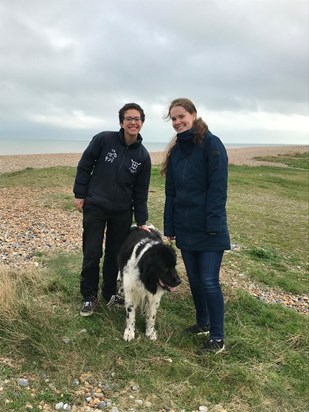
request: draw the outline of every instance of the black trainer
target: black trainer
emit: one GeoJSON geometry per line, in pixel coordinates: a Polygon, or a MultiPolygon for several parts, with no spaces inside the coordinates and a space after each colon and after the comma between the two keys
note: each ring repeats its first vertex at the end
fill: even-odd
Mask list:
{"type": "Polygon", "coordinates": [[[80,316],[86,317],[89,316],[93,315],[95,307],[97,306],[97,300],[89,300],[91,301],[85,300],[87,301],[84,301],[80,310],[80,316]]]}
{"type": "Polygon", "coordinates": [[[118,306],[124,306],[125,302],[123,297],[119,295],[115,294],[117,295],[112,295],[110,299],[106,304],[107,307],[110,307],[115,305],[118,306]]]}
{"type": "Polygon", "coordinates": [[[192,326],[185,329],[185,333],[192,335],[208,335],[209,333],[209,326],[205,325],[200,325],[196,324],[192,326]]]}
{"type": "Polygon", "coordinates": [[[216,340],[218,339],[208,339],[203,345],[201,349],[199,350],[198,354],[202,355],[203,354],[208,353],[212,353],[217,354],[225,350],[224,340],[222,339],[216,340]]]}

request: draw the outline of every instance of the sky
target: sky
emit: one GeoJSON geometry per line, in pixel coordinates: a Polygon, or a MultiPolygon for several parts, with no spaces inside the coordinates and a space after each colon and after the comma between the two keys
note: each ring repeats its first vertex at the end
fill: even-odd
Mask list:
{"type": "Polygon", "coordinates": [[[9,139],[90,140],[92,136],[103,130],[119,130],[118,111],[125,103],[136,102],[143,107],[147,117],[141,133],[146,141],[168,142],[174,135],[171,123],[165,119],[170,101],[182,96],[192,100],[211,131],[225,143],[278,144],[308,144],[308,94],[309,0],[49,0],[0,0],[0,140],[9,139]]]}

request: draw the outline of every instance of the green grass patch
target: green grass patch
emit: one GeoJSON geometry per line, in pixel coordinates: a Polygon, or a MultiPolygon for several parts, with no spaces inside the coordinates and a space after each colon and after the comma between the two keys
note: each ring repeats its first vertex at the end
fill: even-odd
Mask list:
{"type": "Polygon", "coordinates": [[[72,187],[72,182],[75,176],[76,168],[70,167],[52,167],[40,169],[28,168],[16,172],[0,174],[0,188],[8,187],[11,188],[16,188],[20,187],[26,189],[32,188],[39,189],[47,189],[72,187]]]}
{"type": "Polygon", "coordinates": [[[292,155],[288,156],[284,155],[272,156],[259,157],[255,157],[256,160],[263,161],[278,163],[283,164],[291,168],[296,168],[303,169],[308,171],[309,169],[309,152],[305,153],[296,153],[292,155]]]}
{"type": "MultiPolygon", "coordinates": [[[[81,406],[85,405],[82,377],[91,382],[101,382],[105,389],[106,396],[123,412],[130,409],[145,410],[134,403],[136,399],[147,399],[152,405],[149,410],[158,411],[170,408],[178,412],[196,410],[202,404],[208,406],[210,412],[220,403],[228,412],[261,411],[306,411],[308,406],[308,320],[306,316],[285,308],[278,304],[268,304],[251,296],[245,291],[228,287],[224,289],[226,305],[225,325],[227,350],[220,356],[197,356],[196,351],[203,342],[203,338],[191,338],[183,334],[183,329],[194,322],[194,309],[185,273],[180,263],[179,268],[183,283],[178,293],[163,296],[158,316],[158,342],[149,342],[144,335],[144,318],[139,314],[137,318],[137,339],[130,343],[124,342],[122,338],[125,322],[124,310],[109,310],[101,304],[95,316],[88,319],[78,316],[80,304],[79,281],[82,253],[49,255],[39,251],[36,256],[41,266],[32,270],[0,268],[0,403],[3,411],[41,411],[43,404],[48,404],[52,410],[57,402],[62,401],[81,406]],[[29,389],[19,387],[16,382],[19,377],[29,378],[29,389]],[[77,387],[72,383],[77,377],[82,382],[77,387]],[[138,388],[136,392],[131,389],[132,384],[138,388]]],[[[231,166],[229,172],[228,219],[232,243],[238,247],[224,256],[224,270],[228,273],[241,273],[255,281],[296,294],[308,294],[308,174],[300,156],[292,160],[288,168],[231,166]]],[[[72,211],[72,190],[75,168],[28,169],[14,173],[0,175],[0,188],[31,190],[41,207],[72,211]]],[[[164,182],[158,166],[153,166],[149,199],[150,222],[162,230],[164,203],[164,182]]]]}
{"type": "MultiPolygon", "coordinates": [[[[219,404],[225,405],[228,410],[254,410],[263,411],[263,402],[269,403],[269,410],[306,410],[306,384],[308,339],[306,318],[278,305],[269,305],[258,301],[244,292],[232,290],[226,292],[226,322],[227,350],[220,356],[197,356],[196,351],[203,342],[202,338],[190,338],[183,333],[183,328],[194,321],[194,311],[189,291],[178,295],[167,295],[162,299],[157,322],[159,340],[152,343],[145,338],[144,318],[139,314],[137,321],[137,339],[129,343],[122,341],[125,319],[124,309],[109,310],[101,304],[95,316],[87,319],[78,316],[79,302],[79,272],[80,256],[60,255],[52,257],[44,256],[45,269],[36,276],[34,289],[30,281],[24,285],[23,298],[16,300],[10,313],[0,313],[1,358],[12,359],[11,366],[0,369],[0,379],[8,379],[1,394],[12,401],[8,410],[23,410],[27,402],[38,405],[43,400],[51,405],[63,399],[70,403],[76,402],[77,388],[72,387],[71,381],[87,373],[92,380],[108,382],[108,397],[124,411],[129,402],[126,394],[121,396],[130,382],[134,382],[138,389],[137,399],[151,399],[153,411],[157,411],[167,406],[174,407],[176,411],[197,409],[199,405],[207,403],[210,407],[219,404]],[[16,378],[22,376],[29,377],[31,391],[16,387],[16,378]],[[236,400],[242,402],[240,409],[234,408],[236,400]],[[19,398],[13,397],[16,391],[20,393],[19,398]],[[60,392],[52,391],[52,385],[60,392]]],[[[17,286],[21,286],[23,273],[9,274],[17,286]]]]}
{"type": "Polygon", "coordinates": [[[294,293],[304,294],[308,292],[308,268],[307,255],[308,233],[308,174],[306,170],[295,169],[264,167],[231,166],[229,177],[228,218],[232,243],[237,244],[239,248],[238,254],[229,254],[226,262],[228,267],[236,267],[237,271],[272,286],[277,286],[294,293]]]}

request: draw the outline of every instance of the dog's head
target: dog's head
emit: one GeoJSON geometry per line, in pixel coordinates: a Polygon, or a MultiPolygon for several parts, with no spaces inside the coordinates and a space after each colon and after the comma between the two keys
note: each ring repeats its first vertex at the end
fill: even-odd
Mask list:
{"type": "Polygon", "coordinates": [[[148,290],[152,293],[156,293],[158,286],[165,290],[172,292],[181,282],[176,269],[177,260],[175,250],[169,245],[162,243],[158,243],[150,248],[143,256],[140,261],[141,279],[148,290]]]}

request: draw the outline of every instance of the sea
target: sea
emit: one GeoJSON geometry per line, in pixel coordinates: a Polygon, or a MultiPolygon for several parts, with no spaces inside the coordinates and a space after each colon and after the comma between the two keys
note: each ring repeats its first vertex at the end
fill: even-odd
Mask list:
{"type": "MultiPolygon", "coordinates": [[[[82,153],[89,144],[90,140],[63,140],[31,139],[0,139],[0,155],[38,154],[68,153],[82,153]]],[[[169,142],[165,141],[156,142],[152,141],[146,141],[144,138],[143,143],[149,152],[159,152],[165,150],[169,142]]],[[[278,144],[234,143],[227,143],[223,142],[226,148],[257,147],[265,147],[278,146],[278,144]]]]}

